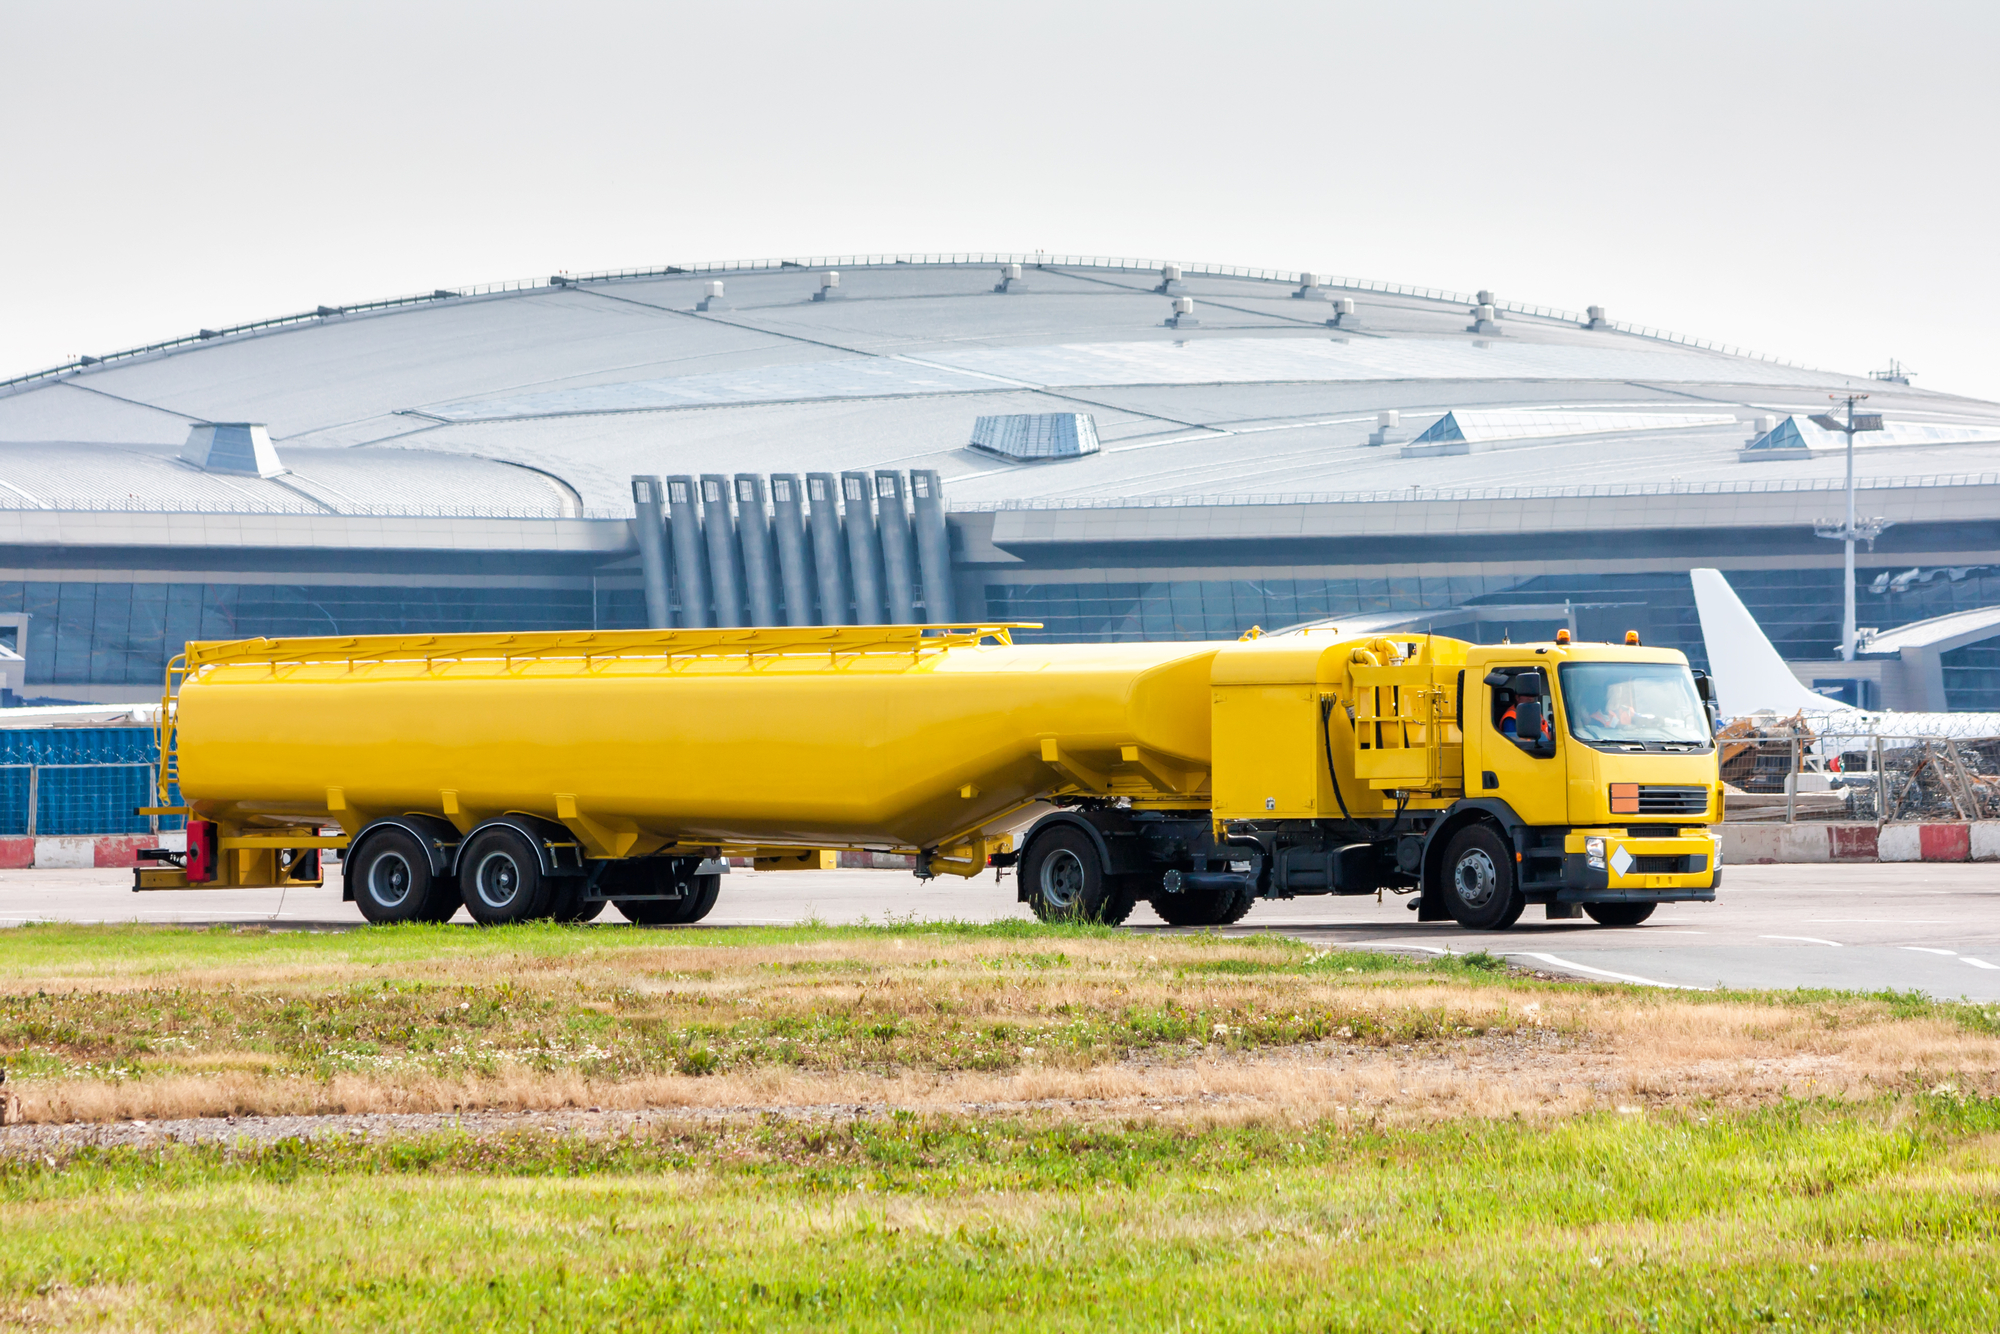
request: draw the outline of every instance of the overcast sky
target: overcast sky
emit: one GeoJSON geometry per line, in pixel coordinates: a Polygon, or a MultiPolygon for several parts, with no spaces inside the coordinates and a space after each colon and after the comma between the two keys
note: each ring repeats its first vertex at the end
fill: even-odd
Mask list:
{"type": "Polygon", "coordinates": [[[1921,386],[2000,399],[2000,272],[1995,239],[1996,4],[1311,3],[715,4],[178,3],[61,5],[0,0],[0,118],[9,139],[0,204],[0,377],[204,327],[441,286],[684,260],[886,251],[1035,250],[1261,265],[1497,293],[1505,300],[1582,308],[1851,372],[1905,361],[1921,386]]]}

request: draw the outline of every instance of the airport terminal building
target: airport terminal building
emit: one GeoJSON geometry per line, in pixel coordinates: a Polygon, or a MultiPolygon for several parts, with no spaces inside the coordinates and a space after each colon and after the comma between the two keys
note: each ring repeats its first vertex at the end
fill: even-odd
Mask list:
{"type": "Polygon", "coordinates": [[[1687,570],[1719,566],[1802,674],[1884,707],[1999,709],[2000,575],[2000,405],[1918,389],[1901,380],[1818,371],[1579,313],[1321,275],[1075,257],[958,255],[816,258],[557,277],[306,312],[95,357],[0,384],[0,647],[10,701],[133,701],[157,692],[165,664],[187,638],[708,625],[1036,621],[1054,639],[1221,637],[1325,618],[1479,638],[1640,634],[1703,661],[1687,570]],[[1842,548],[1814,530],[1844,516],[1844,438],[1808,420],[1853,391],[1885,419],[1856,449],[1860,515],[1885,526],[1861,559],[1860,623],[1880,631],[1857,664],[1837,664],[1842,548]]]}

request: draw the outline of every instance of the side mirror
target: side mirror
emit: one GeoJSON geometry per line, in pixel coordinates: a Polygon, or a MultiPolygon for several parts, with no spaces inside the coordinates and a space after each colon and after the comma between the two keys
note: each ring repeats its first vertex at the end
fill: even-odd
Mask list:
{"type": "Polygon", "coordinates": [[[1532,754],[1542,754],[1543,704],[1538,696],[1523,696],[1516,701],[1515,712],[1517,744],[1532,754]]]}
{"type": "Polygon", "coordinates": [[[1695,670],[1692,673],[1708,724],[1712,736],[1720,730],[1719,708],[1715,692],[1713,679],[1705,671],[1695,670]]]}

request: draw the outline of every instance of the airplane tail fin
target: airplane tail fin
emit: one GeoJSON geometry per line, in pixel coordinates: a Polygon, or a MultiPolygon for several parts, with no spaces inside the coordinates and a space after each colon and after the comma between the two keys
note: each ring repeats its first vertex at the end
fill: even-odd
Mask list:
{"type": "Polygon", "coordinates": [[[1721,711],[1725,716],[1739,716],[1760,711],[1826,713],[1842,707],[1799,681],[1720,572],[1714,569],[1693,569],[1691,575],[1699,619],[1721,711]]]}

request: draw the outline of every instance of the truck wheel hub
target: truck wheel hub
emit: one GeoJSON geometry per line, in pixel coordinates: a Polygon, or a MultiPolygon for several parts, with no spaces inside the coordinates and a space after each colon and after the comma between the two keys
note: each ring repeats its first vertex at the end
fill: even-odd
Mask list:
{"type": "Polygon", "coordinates": [[[368,883],[371,894],[378,903],[390,907],[400,904],[409,892],[412,877],[409,865],[400,855],[388,853],[377,858],[369,872],[368,883]]]}
{"type": "Polygon", "coordinates": [[[1491,857],[1482,850],[1474,849],[1459,858],[1453,874],[1455,892],[1464,903],[1475,908],[1483,906],[1492,898],[1498,886],[1498,871],[1491,857]]]}
{"type": "Polygon", "coordinates": [[[475,881],[480,898],[489,906],[499,909],[508,906],[514,898],[519,885],[519,869],[512,858],[505,853],[495,852],[483,859],[476,872],[475,881]]]}
{"type": "Polygon", "coordinates": [[[1041,870],[1039,887],[1044,901],[1054,908],[1068,908],[1076,903],[1083,890],[1084,870],[1081,860],[1069,849],[1057,849],[1044,860],[1041,870]]]}

